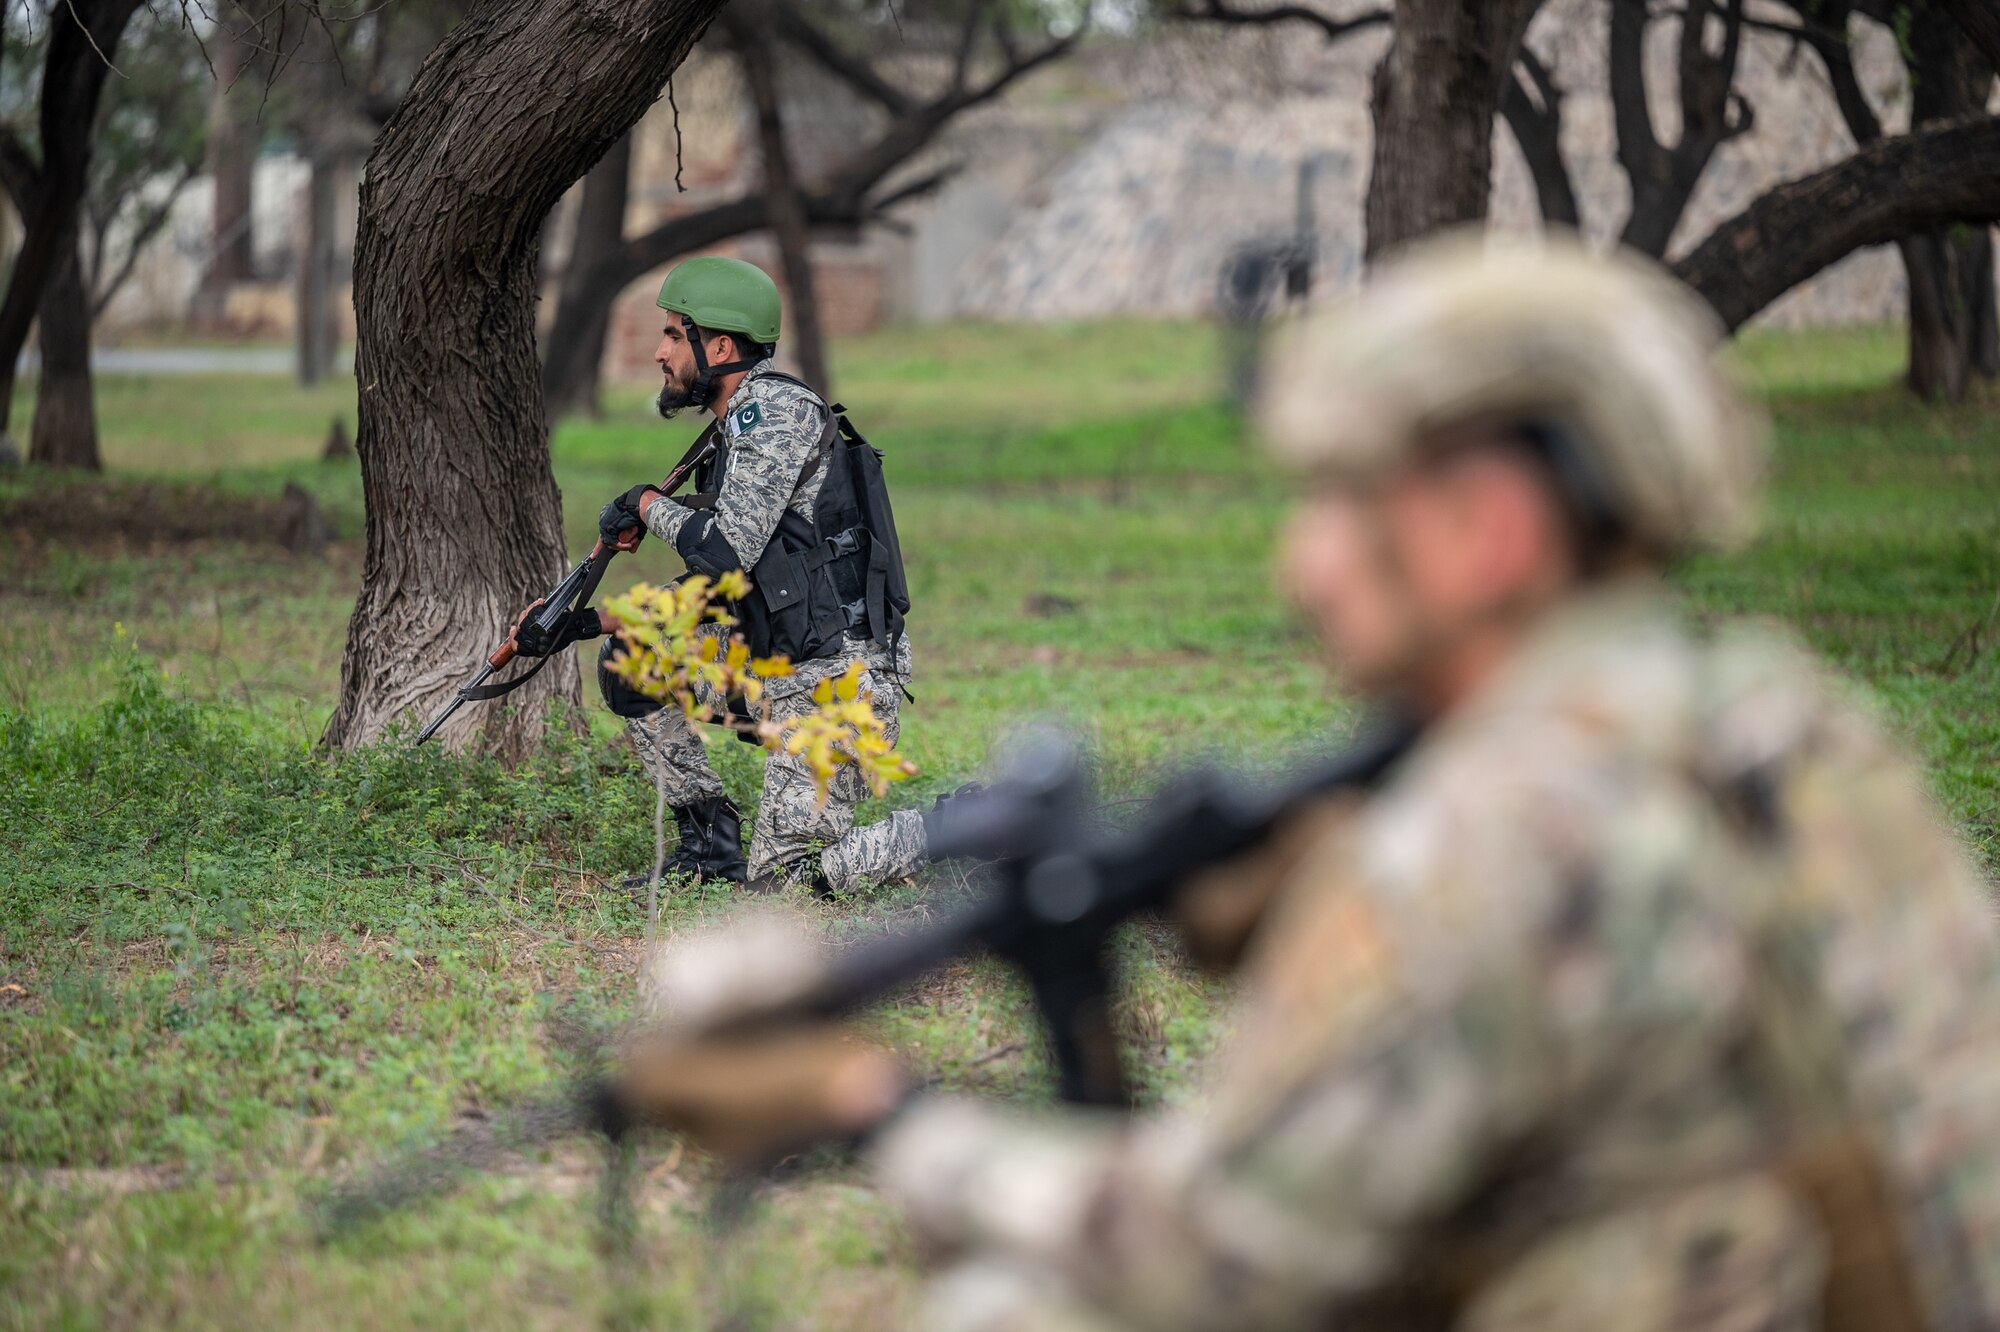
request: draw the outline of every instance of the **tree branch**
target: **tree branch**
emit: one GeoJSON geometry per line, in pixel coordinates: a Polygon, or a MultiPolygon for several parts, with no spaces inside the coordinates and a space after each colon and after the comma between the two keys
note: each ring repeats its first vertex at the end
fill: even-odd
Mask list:
{"type": "Polygon", "coordinates": [[[101,274],[103,245],[96,247],[89,287],[92,302],[90,316],[93,323],[99,318],[117,293],[130,278],[143,251],[170,219],[174,204],[199,172],[200,163],[185,165],[163,199],[142,215],[142,220],[134,229],[119,267],[107,281],[101,274]]]}
{"type": "Polygon", "coordinates": [[[41,188],[41,171],[32,154],[11,127],[0,125],[0,185],[25,225],[41,188]]]}
{"type": "Polygon", "coordinates": [[[1732,332],[1796,285],[1860,248],[1892,242],[1917,231],[1958,224],[1989,224],[2000,220],[2000,118],[1982,115],[1937,124],[1875,142],[1837,164],[1771,190],[1715,230],[1672,269],[1707,300],[1732,332]]]}
{"type": "Polygon", "coordinates": [[[1816,5],[1809,14],[1799,2],[1790,6],[1802,19],[1797,28],[1775,23],[1757,23],[1768,30],[1785,32],[1814,51],[1826,71],[1835,101],[1857,146],[1867,146],[1882,138],[1881,122],[1860,86],[1853,63],[1848,24],[1852,8],[1845,0],[1828,0],[1825,5],[1816,5]]]}
{"type": "Polygon", "coordinates": [[[1655,133],[1647,95],[1644,66],[1644,39],[1649,16],[1644,0],[1611,0],[1609,71],[1616,137],[1616,157],[1634,183],[1635,193],[1640,179],[1650,179],[1660,174],[1660,158],[1665,154],[1655,133]]]}
{"type": "Polygon", "coordinates": [[[1223,0],[1190,0],[1167,10],[1167,17],[1178,20],[1209,22],[1232,26],[1261,26],[1297,22],[1317,28],[1330,44],[1365,29],[1390,23],[1393,14],[1387,10],[1372,10],[1344,19],[1337,19],[1308,6],[1288,3],[1260,9],[1247,10],[1233,8],[1223,0]]]}
{"type": "Polygon", "coordinates": [[[971,60],[977,44],[982,19],[988,0],[972,0],[968,5],[954,58],[950,87],[955,91],[962,90],[969,73],[971,60]]]}
{"type": "Polygon", "coordinates": [[[803,16],[794,4],[784,3],[771,6],[778,35],[863,96],[879,104],[893,115],[908,115],[913,109],[913,103],[905,93],[880,76],[870,62],[846,51],[828,35],[803,16]]]}
{"type": "Polygon", "coordinates": [[[1523,43],[1502,100],[1501,111],[1529,167],[1536,189],[1539,208],[1545,222],[1578,227],[1580,216],[1571,179],[1560,150],[1561,94],[1548,70],[1531,49],[1523,43]],[[1523,81],[1523,75],[1534,90],[1533,97],[1523,81]]]}
{"type": "MultiPolygon", "coordinates": [[[[830,179],[799,196],[812,226],[858,226],[886,208],[942,183],[955,168],[934,173],[873,202],[869,193],[893,171],[920,151],[952,117],[994,98],[1020,78],[1069,52],[1080,39],[1080,33],[1049,42],[1043,48],[1014,60],[983,83],[942,95],[888,126],[875,140],[848,159],[830,179]]],[[[619,286],[673,258],[768,225],[768,212],[761,192],[668,220],[649,231],[627,239],[594,270],[593,285],[619,286]]]]}

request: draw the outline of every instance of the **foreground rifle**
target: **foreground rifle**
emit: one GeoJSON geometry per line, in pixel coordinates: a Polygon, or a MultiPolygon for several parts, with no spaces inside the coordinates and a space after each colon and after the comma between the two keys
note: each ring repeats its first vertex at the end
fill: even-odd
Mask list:
{"type": "MultiPolygon", "coordinates": [[[[804,990],[700,1032],[704,1042],[752,1041],[831,1023],[896,993],[929,971],[980,951],[1006,959],[1024,972],[1057,1065],[1059,1092],[1070,1103],[1129,1107],[1130,1091],[1109,1016],[1112,979],[1109,951],[1114,931],[1139,914],[1173,907],[1187,883],[1263,848],[1332,796],[1374,787],[1415,742],[1417,727],[1394,718],[1374,728],[1350,749],[1274,789],[1260,789],[1225,771],[1197,770],[1162,790],[1135,825],[1110,831],[1090,818],[1080,757],[1068,743],[1046,734],[1026,745],[992,786],[945,801],[931,825],[931,856],[985,861],[990,885],[954,913],[914,934],[887,936],[848,951],[804,990]]],[[[605,1215],[619,1214],[637,1124],[671,1122],[649,1092],[678,1074],[650,1065],[643,1046],[616,1072],[586,1071],[562,1090],[502,1112],[493,1123],[460,1130],[441,1144],[402,1157],[332,1197],[321,1221],[331,1232],[448,1188],[456,1176],[571,1134],[594,1131],[608,1142],[605,1215]]],[[[577,1050],[597,1051],[608,1032],[565,1040],[577,1050]]]]}
{"type": "MultiPolygon", "coordinates": [[[[1113,931],[1137,915],[1170,907],[1182,887],[1197,876],[1264,846],[1294,817],[1333,795],[1374,786],[1413,745],[1418,728],[1397,718],[1382,723],[1349,750],[1276,790],[1258,790],[1226,772],[1199,769],[1163,789],[1136,826],[1109,831],[1089,821],[1082,766],[1075,748],[1053,735],[1030,741],[996,783],[942,804],[931,830],[930,857],[985,861],[992,885],[954,915],[912,935],[888,937],[850,951],[805,992],[702,1033],[704,1041],[758,1035],[841,1017],[895,992],[929,970],[981,951],[1013,963],[1025,977],[1056,1062],[1060,1095],[1072,1104],[1130,1106],[1131,1092],[1110,1020],[1113,931]]],[[[602,1126],[609,1132],[649,1118],[641,1069],[601,1087],[602,1126]]]]}
{"type": "MultiPolygon", "coordinates": [[[[506,638],[488,657],[473,678],[424,726],[413,743],[421,746],[465,703],[500,698],[528,683],[550,657],[539,657],[532,668],[509,680],[489,686],[486,681],[520,654],[515,635],[523,623],[531,623],[544,634],[552,633],[573,610],[588,607],[614,554],[636,550],[645,530],[643,526],[629,531],[630,544],[609,545],[600,538],[586,556],[551,591],[528,606],[506,638]]],[[[656,489],[670,496],[712,455],[716,446],[715,432],[705,431],[656,489]]]]}

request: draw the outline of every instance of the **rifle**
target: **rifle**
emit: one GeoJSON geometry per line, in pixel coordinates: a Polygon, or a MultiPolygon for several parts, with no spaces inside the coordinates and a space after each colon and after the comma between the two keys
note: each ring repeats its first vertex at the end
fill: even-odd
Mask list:
{"type": "MultiPolygon", "coordinates": [[[[1058,737],[1044,735],[1027,742],[992,786],[945,802],[934,822],[929,849],[934,859],[969,858],[987,861],[992,884],[959,910],[918,933],[888,936],[855,948],[802,992],[706,1031],[703,1038],[776,1034],[851,1014],[943,964],[982,950],[1008,960],[1023,970],[1058,1067],[1060,1093],[1073,1103],[1127,1107],[1131,1096],[1109,1018],[1111,938],[1117,927],[1141,913],[1173,905],[1182,886],[1206,870],[1256,850],[1305,809],[1329,794],[1375,787],[1412,746],[1419,728],[1403,718],[1389,716],[1349,749],[1276,789],[1257,789],[1226,772],[1199,769],[1162,790],[1135,826],[1107,832],[1092,824],[1085,813],[1085,783],[1078,753],[1058,737]]],[[[573,1133],[599,1133],[608,1147],[604,1215],[616,1216],[633,1144],[628,1129],[654,1119],[645,1100],[645,1068],[628,1067],[617,1073],[588,1073],[561,1090],[502,1112],[499,1130],[458,1133],[437,1146],[405,1156],[332,1197],[321,1224],[333,1232],[447,1187],[459,1172],[573,1133]]],[[[606,1033],[573,1033],[565,1043],[595,1053],[606,1033]]]]}
{"type": "MultiPolygon", "coordinates": [[[[1213,769],[1196,770],[1162,790],[1137,826],[1106,832],[1088,824],[1082,763],[1071,744],[1050,733],[1023,745],[1003,776],[985,788],[941,805],[930,833],[931,858],[987,861],[991,887],[956,913],[917,934],[885,938],[853,950],[803,994],[721,1025],[711,1036],[748,1035],[847,1015],[951,960],[982,950],[1010,962],[1022,971],[1050,1043],[1062,1098],[1077,1105],[1130,1106],[1132,1094],[1109,1019],[1113,975],[1109,949],[1115,929],[1135,916],[1171,905],[1181,886],[1202,872],[1262,846],[1299,810],[1333,793],[1374,787],[1416,741],[1418,727],[1404,717],[1384,719],[1350,749],[1275,790],[1250,788],[1238,777],[1213,769]]],[[[597,1090],[607,1130],[647,1117],[613,1082],[597,1090]]]]}
{"type": "MultiPolygon", "coordinates": [[[[551,591],[528,605],[503,642],[487,656],[481,669],[430,719],[412,744],[423,745],[465,703],[502,697],[525,685],[547,662],[545,655],[523,674],[491,686],[485,681],[516,658],[519,652],[516,634],[521,623],[533,612],[533,624],[546,634],[554,631],[572,610],[589,605],[614,554],[636,550],[645,530],[642,525],[631,534],[631,544],[608,544],[600,538],[589,553],[551,591]]],[[[657,488],[663,495],[671,495],[717,450],[720,434],[713,429],[704,431],[657,488]]]]}

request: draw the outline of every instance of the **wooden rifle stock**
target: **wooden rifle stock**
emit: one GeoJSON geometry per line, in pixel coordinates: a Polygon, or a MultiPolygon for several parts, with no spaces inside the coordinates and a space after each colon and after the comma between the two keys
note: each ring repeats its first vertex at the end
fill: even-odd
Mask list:
{"type": "MultiPolygon", "coordinates": [[[[588,606],[615,554],[638,548],[636,539],[631,547],[610,545],[600,538],[589,553],[548,594],[534,602],[516,620],[505,640],[487,656],[483,667],[426,724],[413,743],[420,746],[433,736],[464,703],[499,698],[525,684],[549,658],[542,657],[522,675],[496,685],[485,682],[519,656],[518,626],[540,607],[532,622],[545,634],[553,633],[573,610],[588,606]]],[[[708,429],[695,443],[657,487],[663,495],[671,495],[715,452],[718,433],[708,429]]]]}

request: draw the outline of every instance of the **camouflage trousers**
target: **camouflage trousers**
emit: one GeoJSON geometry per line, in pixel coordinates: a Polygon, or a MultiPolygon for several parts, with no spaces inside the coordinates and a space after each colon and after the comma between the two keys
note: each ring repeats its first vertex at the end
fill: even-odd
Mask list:
{"type": "MultiPolygon", "coordinates": [[[[811,775],[799,757],[777,752],[767,758],[748,860],[749,879],[784,882],[818,851],[821,871],[835,892],[850,892],[864,882],[880,884],[908,878],[925,861],[925,838],[918,812],[899,810],[875,824],[854,827],[855,808],[869,794],[865,781],[850,767],[838,771],[822,804],[811,775]]],[[[722,782],[710,763],[703,738],[677,708],[661,708],[627,721],[628,732],[650,779],[663,784],[670,807],[724,796],[722,782]]],[[[771,682],[767,695],[774,719],[781,721],[813,710],[812,690],[824,680],[842,674],[857,656],[868,665],[861,683],[892,742],[898,735],[902,683],[910,677],[911,653],[906,639],[891,662],[886,653],[850,639],[847,652],[799,664],[794,675],[771,682]]],[[[705,697],[700,702],[719,709],[720,701],[705,697]]]]}

